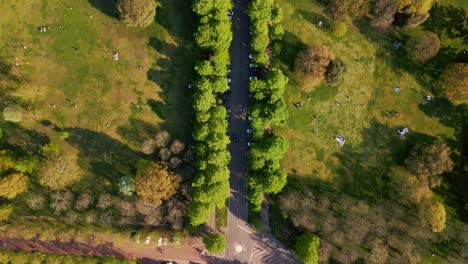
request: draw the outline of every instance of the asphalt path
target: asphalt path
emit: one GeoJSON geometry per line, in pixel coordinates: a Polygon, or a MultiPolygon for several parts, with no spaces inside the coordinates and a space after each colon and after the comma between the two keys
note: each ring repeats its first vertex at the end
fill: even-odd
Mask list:
{"type": "Polygon", "coordinates": [[[229,122],[229,134],[231,138],[231,143],[229,147],[232,157],[230,167],[230,195],[228,205],[228,216],[227,247],[224,255],[224,259],[233,263],[299,263],[294,255],[288,249],[269,234],[258,234],[247,225],[248,210],[247,189],[247,156],[249,137],[247,130],[249,126],[247,111],[249,103],[249,82],[250,20],[246,13],[248,0],[234,0],[233,31],[233,41],[231,47],[231,93],[228,106],[231,110],[229,122]]]}

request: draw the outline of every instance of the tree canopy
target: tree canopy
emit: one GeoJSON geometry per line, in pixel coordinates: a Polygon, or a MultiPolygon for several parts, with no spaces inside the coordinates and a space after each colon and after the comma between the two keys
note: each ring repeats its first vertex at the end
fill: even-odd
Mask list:
{"type": "Polygon", "coordinates": [[[19,194],[26,192],[28,190],[29,180],[27,176],[22,173],[14,173],[0,179],[0,196],[10,199],[14,198],[15,197],[19,194]]]}
{"type": "Polygon", "coordinates": [[[409,39],[406,46],[406,49],[411,59],[415,62],[424,62],[428,60],[437,55],[438,52],[441,46],[440,38],[434,33],[425,31],[427,32],[422,32],[410,35],[409,39]]]}
{"type": "Polygon", "coordinates": [[[137,175],[135,179],[135,191],[138,197],[143,201],[153,206],[157,207],[164,201],[170,198],[176,193],[179,186],[180,180],[177,176],[169,172],[167,168],[161,165],[153,163],[138,169],[137,175]]]}
{"type": "Polygon", "coordinates": [[[76,158],[70,155],[55,154],[46,159],[43,163],[39,173],[39,182],[40,184],[53,190],[58,190],[63,189],[70,186],[78,181],[81,177],[82,173],[76,162],[76,158]]]}
{"type": "Polygon", "coordinates": [[[440,186],[441,182],[440,178],[438,176],[453,169],[454,164],[450,157],[450,148],[444,143],[436,143],[434,144],[421,146],[417,146],[413,149],[408,157],[405,162],[408,170],[418,176],[423,181],[428,181],[429,186],[434,187],[440,186]]]}
{"type": "Polygon", "coordinates": [[[421,205],[419,209],[418,214],[421,222],[421,226],[428,227],[434,232],[440,232],[445,229],[446,217],[446,211],[444,205],[438,202],[428,202],[421,205]]]}
{"type": "Polygon", "coordinates": [[[210,233],[203,238],[203,243],[204,241],[205,246],[210,253],[211,254],[215,254],[220,253],[224,251],[226,247],[226,243],[224,235],[217,233],[210,233]]]}
{"type": "Polygon", "coordinates": [[[125,24],[129,26],[138,26],[145,27],[151,24],[154,20],[156,12],[156,2],[153,0],[119,0],[117,3],[117,8],[119,15],[120,20],[125,24]]]}
{"type": "Polygon", "coordinates": [[[438,91],[455,105],[466,104],[468,103],[468,64],[464,63],[458,63],[450,65],[446,68],[442,74],[437,82],[438,91]]]}
{"type": "Polygon", "coordinates": [[[295,247],[296,252],[299,257],[304,263],[305,264],[317,264],[318,262],[318,251],[320,243],[320,239],[316,235],[309,233],[305,233],[303,234],[297,238],[296,242],[295,247]]]}

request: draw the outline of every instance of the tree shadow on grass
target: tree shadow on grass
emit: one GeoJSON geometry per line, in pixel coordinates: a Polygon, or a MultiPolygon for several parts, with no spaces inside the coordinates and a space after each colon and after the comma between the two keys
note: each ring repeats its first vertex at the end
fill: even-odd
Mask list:
{"type": "Polygon", "coordinates": [[[405,137],[401,138],[396,132],[401,127],[392,128],[373,120],[369,128],[365,129],[362,133],[363,144],[354,147],[351,143],[346,144],[341,151],[335,155],[339,162],[335,171],[336,176],[335,181],[342,190],[349,195],[358,199],[366,200],[370,203],[376,203],[384,198],[388,198],[387,188],[388,178],[388,174],[392,168],[396,165],[404,166],[404,161],[415,144],[424,143],[428,144],[434,142],[436,138],[423,134],[410,131],[405,137]]]}
{"type": "Polygon", "coordinates": [[[79,159],[89,164],[89,170],[92,174],[107,178],[110,181],[115,183],[121,176],[130,175],[135,175],[136,171],[136,165],[139,159],[143,157],[143,154],[133,150],[128,146],[104,134],[86,129],[80,128],[64,128],[69,134],[68,142],[80,151],[78,155],[79,159]]]}
{"type": "Polygon", "coordinates": [[[172,135],[177,138],[181,138],[187,143],[190,139],[189,129],[192,116],[192,94],[191,90],[187,88],[193,76],[193,66],[192,62],[194,57],[193,53],[189,48],[176,46],[162,41],[156,38],[151,38],[149,44],[160,53],[164,54],[165,58],[158,60],[153,68],[148,71],[148,79],[156,83],[162,90],[159,95],[162,101],[150,100],[147,102],[156,114],[165,121],[162,124],[162,129],[166,130],[172,135]]]}
{"type": "Polygon", "coordinates": [[[43,145],[50,143],[50,140],[48,136],[37,132],[32,130],[29,130],[15,123],[3,121],[0,121],[0,128],[2,131],[3,136],[0,144],[3,144],[5,148],[15,152],[20,155],[24,155],[39,154],[43,145]]]}
{"type": "Polygon", "coordinates": [[[330,31],[332,27],[333,19],[330,17],[325,16],[321,14],[313,12],[308,10],[301,9],[297,11],[302,17],[312,24],[318,27],[323,31],[330,31]],[[319,22],[323,22],[321,27],[318,26],[319,22]]]}
{"type": "Polygon", "coordinates": [[[156,133],[158,129],[155,125],[151,124],[139,119],[130,118],[128,122],[124,125],[117,127],[117,133],[124,138],[129,141],[136,144],[141,144],[143,140],[153,138],[156,133]]]}
{"type": "Polygon", "coordinates": [[[103,13],[110,17],[117,18],[118,16],[117,9],[116,11],[116,6],[117,0],[88,0],[90,4],[103,13]]]}
{"type": "Polygon", "coordinates": [[[298,37],[287,31],[286,31],[282,40],[281,60],[282,62],[286,67],[285,71],[291,70],[292,71],[294,70],[295,60],[298,53],[308,47],[307,46],[307,45],[302,42],[298,37]]]}
{"type": "Polygon", "coordinates": [[[451,5],[443,5],[436,2],[430,10],[430,15],[427,21],[425,21],[422,25],[423,28],[438,34],[439,36],[444,35],[448,36],[450,38],[463,38],[463,44],[468,44],[468,24],[466,20],[466,13],[464,9],[460,7],[455,7],[451,5]]]}
{"type": "Polygon", "coordinates": [[[180,41],[182,45],[187,45],[193,43],[193,32],[195,31],[196,25],[195,20],[196,22],[196,17],[191,8],[192,4],[192,0],[160,0],[159,3],[156,14],[156,21],[168,31],[172,36],[177,38],[179,43],[180,41]]]}

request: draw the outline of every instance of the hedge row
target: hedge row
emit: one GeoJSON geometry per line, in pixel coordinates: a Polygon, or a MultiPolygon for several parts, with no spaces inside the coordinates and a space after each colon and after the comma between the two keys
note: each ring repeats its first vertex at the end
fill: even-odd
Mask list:
{"type": "Polygon", "coordinates": [[[227,15],[232,6],[231,0],[194,0],[193,9],[199,18],[199,24],[194,36],[197,44],[205,58],[198,62],[195,67],[197,77],[194,83],[193,108],[195,113],[193,135],[195,143],[196,165],[196,173],[192,182],[193,192],[192,202],[189,209],[189,218],[192,225],[199,225],[207,221],[211,210],[216,206],[223,207],[228,196],[229,190],[229,164],[231,157],[227,147],[230,141],[227,132],[228,125],[227,120],[227,112],[219,98],[221,93],[226,92],[228,87],[227,75],[230,60],[229,49],[232,38],[231,22],[227,15]]]}
{"type": "Polygon", "coordinates": [[[271,68],[266,74],[250,82],[250,91],[252,95],[252,103],[250,111],[252,119],[251,123],[253,131],[252,145],[249,154],[249,201],[253,211],[259,211],[265,194],[276,194],[283,189],[287,181],[287,173],[280,168],[280,161],[286,153],[288,148],[288,143],[284,138],[274,135],[272,131],[272,126],[283,126],[287,124],[288,114],[283,96],[288,79],[279,68],[271,67],[269,49],[273,49],[272,55],[278,54],[280,50],[280,44],[276,42],[285,34],[280,24],[282,17],[281,9],[277,6],[273,6],[272,0],[252,0],[249,5],[248,13],[252,20],[252,38],[251,47],[253,55],[253,61],[265,68],[271,68]]]}

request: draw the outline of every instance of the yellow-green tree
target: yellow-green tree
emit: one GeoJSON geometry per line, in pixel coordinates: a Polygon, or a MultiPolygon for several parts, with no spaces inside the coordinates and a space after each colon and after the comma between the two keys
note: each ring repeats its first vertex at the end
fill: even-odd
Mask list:
{"type": "Polygon", "coordinates": [[[0,179],[0,196],[10,199],[11,199],[15,197],[19,194],[26,192],[28,189],[28,185],[29,181],[27,176],[22,173],[14,173],[0,179]]]}
{"type": "Polygon", "coordinates": [[[424,227],[428,227],[434,232],[440,232],[445,229],[446,217],[446,211],[444,205],[438,202],[431,203],[427,202],[427,203],[422,204],[419,208],[418,214],[420,219],[421,225],[424,227]]]}
{"type": "Polygon", "coordinates": [[[154,163],[152,163],[143,167],[138,170],[137,175],[135,179],[135,191],[138,197],[144,202],[154,206],[158,206],[164,201],[168,199],[175,194],[178,188],[180,183],[180,179],[176,176],[168,171],[167,167],[154,163]]]}
{"type": "Polygon", "coordinates": [[[318,251],[320,243],[320,239],[316,235],[309,233],[304,233],[304,234],[298,237],[296,241],[295,249],[300,259],[306,264],[317,264],[318,262],[319,254],[318,256],[318,251]]]}
{"type": "Polygon", "coordinates": [[[117,4],[117,8],[121,21],[129,26],[138,26],[145,27],[151,24],[154,20],[156,13],[156,2],[153,0],[119,0],[117,4]]]}
{"type": "Polygon", "coordinates": [[[10,152],[6,150],[0,150],[0,172],[13,168],[15,166],[15,162],[10,152]]]}
{"type": "Polygon", "coordinates": [[[468,104],[468,64],[464,63],[457,63],[447,67],[442,74],[437,82],[437,86],[440,93],[453,103],[454,105],[464,104],[468,104]]]}
{"type": "Polygon", "coordinates": [[[70,186],[76,182],[81,178],[81,171],[77,164],[75,159],[71,156],[57,155],[53,155],[46,160],[43,165],[40,171],[39,180],[40,184],[49,188],[53,190],[58,190],[63,189],[70,186]]]}

